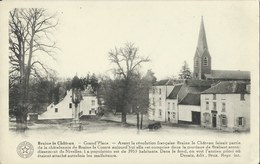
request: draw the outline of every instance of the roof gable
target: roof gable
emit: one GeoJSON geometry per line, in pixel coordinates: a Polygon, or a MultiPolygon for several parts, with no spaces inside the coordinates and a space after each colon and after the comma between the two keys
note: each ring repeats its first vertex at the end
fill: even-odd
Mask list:
{"type": "Polygon", "coordinates": [[[172,91],[167,98],[168,99],[177,99],[177,96],[182,86],[183,85],[176,85],[172,91]]]}
{"type": "Polygon", "coordinates": [[[193,80],[186,80],[183,85],[183,86],[180,90],[178,94],[178,100],[179,102],[187,96],[187,94],[192,93],[201,93],[201,92],[206,90],[210,88],[213,82],[211,81],[200,80],[196,80],[192,79],[193,80]]]}

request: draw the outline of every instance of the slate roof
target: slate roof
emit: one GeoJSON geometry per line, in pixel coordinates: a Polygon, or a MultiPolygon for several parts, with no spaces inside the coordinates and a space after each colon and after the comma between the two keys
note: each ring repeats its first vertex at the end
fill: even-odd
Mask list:
{"type": "Polygon", "coordinates": [[[250,80],[250,72],[248,71],[241,71],[237,70],[239,71],[225,70],[213,70],[212,69],[211,74],[205,74],[206,79],[225,80],[250,80]]]}
{"type": "Polygon", "coordinates": [[[183,85],[183,86],[180,90],[178,94],[178,98],[179,102],[187,96],[187,94],[192,93],[200,93],[210,88],[213,82],[211,81],[200,80],[196,80],[192,79],[193,80],[186,80],[183,85]]]}
{"type": "Polygon", "coordinates": [[[158,81],[153,85],[156,86],[171,85],[175,85],[176,84],[184,82],[182,81],[184,80],[180,80],[168,79],[165,79],[158,81]]]}
{"type": "Polygon", "coordinates": [[[176,85],[172,91],[167,98],[168,99],[177,99],[177,96],[182,86],[183,85],[176,85]]]}
{"type": "Polygon", "coordinates": [[[200,56],[202,56],[206,49],[206,52],[208,48],[206,34],[204,25],[203,16],[201,19],[201,22],[199,34],[197,46],[197,49],[196,54],[200,56]]]}
{"type": "Polygon", "coordinates": [[[169,80],[170,79],[165,79],[163,80],[158,81],[153,85],[157,86],[166,85],[169,80]]]}
{"type": "Polygon", "coordinates": [[[200,93],[188,93],[179,103],[179,104],[184,105],[193,105],[200,106],[200,93]]]}
{"type": "Polygon", "coordinates": [[[210,81],[202,80],[193,79],[189,80],[186,80],[185,83],[187,86],[194,87],[206,87],[211,86],[212,82],[210,81]]]}
{"type": "Polygon", "coordinates": [[[237,94],[244,93],[250,93],[250,91],[246,89],[246,86],[250,84],[245,82],[229,81],[224,81],[222,82],[221,82],[210,88],[202,92],[202,94],[228,94],[239,93],[237,94]]]}

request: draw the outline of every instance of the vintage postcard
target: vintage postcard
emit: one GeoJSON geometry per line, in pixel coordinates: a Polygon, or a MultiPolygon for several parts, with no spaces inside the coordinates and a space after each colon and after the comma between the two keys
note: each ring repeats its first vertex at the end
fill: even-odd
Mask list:
{"type": "Polygon", "coordinates": [[[0,87],[1,121],[0,164],[59,163],[112,163],[123,163],[127,164],[142,163],[198,163],[255,164],[259,163],[259,3],[255,1],[105,1],[23,1],[2,1],[0,5],[0,67],[1,83],[0,87]]]}

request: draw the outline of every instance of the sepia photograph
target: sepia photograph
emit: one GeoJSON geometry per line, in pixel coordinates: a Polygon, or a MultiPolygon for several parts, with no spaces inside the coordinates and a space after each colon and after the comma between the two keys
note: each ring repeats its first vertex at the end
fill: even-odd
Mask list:
{"type": "Polygon", "coordinates": [[[1,77],[5,85],[1,89],[1,104],[3,120],[2,136],[7,143],[1,142],[2,148],[7,147],[14,158],[7,157],[8,152],[0,150],[0,163],[46,163],[46,159],[53,163],[59,162],[70,163],[77,161],[81,163],[139,163],[141,157],[144,163],[173,163],[244,163],[259,163],[259,157],[259,19],[258,2],[250,1],[213,1],[182,1],[96,1],[74,2],[70,1],[41,3],[27,1],[23,4],[18,2],[10,3],[4,2],[0,4],[1,31],[1,77]]]}

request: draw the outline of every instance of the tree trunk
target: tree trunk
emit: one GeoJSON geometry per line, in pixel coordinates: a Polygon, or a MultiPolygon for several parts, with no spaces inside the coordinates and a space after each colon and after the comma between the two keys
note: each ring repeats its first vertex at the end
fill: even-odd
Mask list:
{"type": "Polygon", "coordinates": [[[143,113],[141,113],[141,118],[140,129],[142,129],[143,121],[143,113]]]}
{"type": "Polygon", "coordinates": [[[125,111],[122,111],[122,121],[121,119],[122,124],[126,124],[127,123],[126,120],[126,115],[127,115],[125,111]]]}
{"type": "Polygon", "coordinates": [[[139,131],[139,112],[137,112],[137,128],[139,131]]]}
{"type": "Polygon", "coordinates": [[[21,131],[24,132],[27,128],[27,114],[25,114],[19,113],[21,114],[17,114],[16,117],[16,129],[17,131],[21,131]]]}

